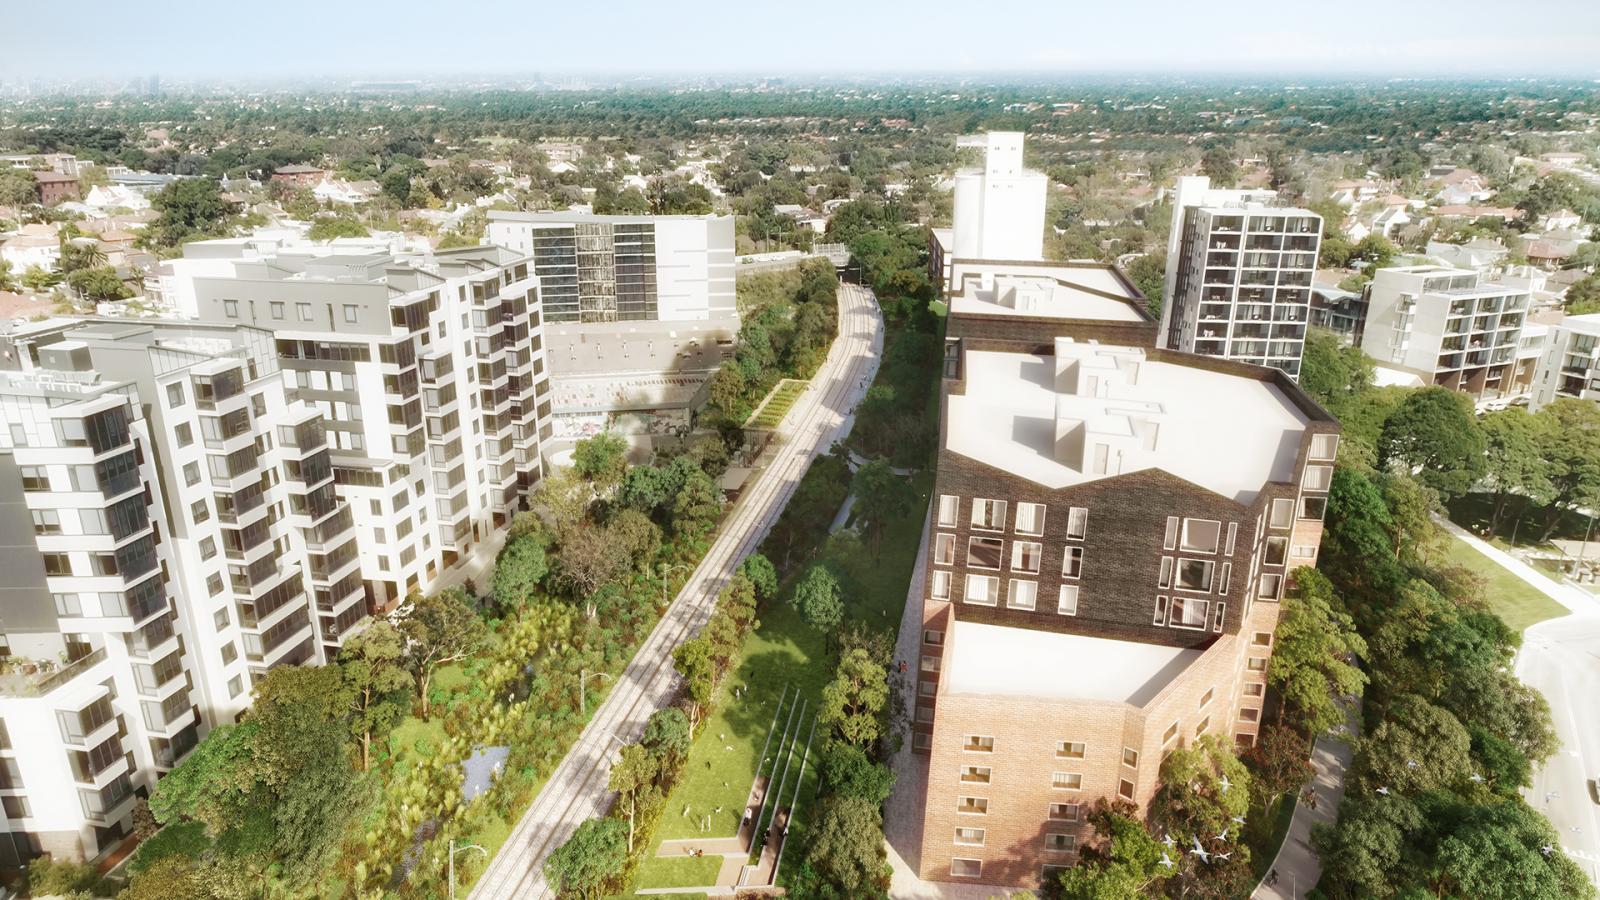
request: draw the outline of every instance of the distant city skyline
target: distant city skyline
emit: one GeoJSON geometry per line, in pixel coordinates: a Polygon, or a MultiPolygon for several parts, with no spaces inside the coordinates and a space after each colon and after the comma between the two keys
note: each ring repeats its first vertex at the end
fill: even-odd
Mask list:
{"type": "Polygon", "coordinates": [[[539,72],[547,76],[639,73],[675,77],[696,75],[935,74],[1214,74],[1600,77],[1600,15],[1591,1],[1555,0],[1520,18],[1503,3],[1483,0],[1422,6],[1357,0],[1337,8],[1247,0],[1226,8],[1167,0],[1114,6],[1001,0],[979,6],[949,2],[854,4],[825,2],[796,7],[748,3],[736,17],[707,18],[675,4],[621,0],[606,7],[564,6],[544,10],[502,1],[444,5],[404,0],[382,5],[285,2],[270,8],[206,4],[183,0],[131,14],[124,5],[92,0],[73,7],[76,21],[93,27],[62,29],[59,10],[31,3],[6,11],[12,40],[0,58],[0,82],[129,79],[159,73],[164,80],[432,79],[473,73],[488,76],[539,72]]]}

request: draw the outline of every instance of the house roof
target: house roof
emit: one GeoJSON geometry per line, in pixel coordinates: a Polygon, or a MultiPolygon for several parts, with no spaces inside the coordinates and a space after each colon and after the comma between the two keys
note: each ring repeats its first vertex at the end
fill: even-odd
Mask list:
{"type": "Polygon", "coordinates": [[[296,164],[292,164],[277,168],[273,174],[313,174],[320,173],[324,170],[311,166],[296,164]]]}

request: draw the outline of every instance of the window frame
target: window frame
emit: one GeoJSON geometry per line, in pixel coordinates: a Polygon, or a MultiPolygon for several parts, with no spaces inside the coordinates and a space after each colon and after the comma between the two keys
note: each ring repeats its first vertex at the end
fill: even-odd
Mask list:
{"type": "Polygon", "coordinates": [[[1080,599],[1080,586],[1075,584],[1063,584],[1059,586],[1057,607],[1056,611],[1058,615],[1067,616],[1077,616],[1080,599]],[[1069,605],[1068,601],[1069,591],[1071,599],[1069,605]]]}
{"type": "Polygon", "coordinates": [[[969,516],[969,527],[973,530],[1003,533],[1006,528],[1008,505],[1007,501],[984,498],[974,498],[972,505],[971,512],[969,516]],[[977,517],[979,509],[989,510],[998,507],[998,514],[992,518],[998,523],[994,525],[980,524],[977,517]]]}

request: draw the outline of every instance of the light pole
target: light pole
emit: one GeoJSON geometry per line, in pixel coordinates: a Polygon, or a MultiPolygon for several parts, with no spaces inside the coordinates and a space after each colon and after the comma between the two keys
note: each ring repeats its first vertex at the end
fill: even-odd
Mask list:
{"type": "Polygon", "coordinates": [[[663,582],[663,608],[668,604],[668,576],[670,572],[679,569],[686,569],[692,571],[692,567],[686,564],[677,564],[670,566],[663,564],[660,571],[663,582]]]}
{"type": "Polygon", "coordinates": [[[598,671],[593,673],[589,673],[580,668],[580,711],[586,714],[586,682],[589,677],[594,677],[611,678],[612,676],[607,673],[598,671]]]}
{"type": "Polygon", "coordinates": [[[459,850],[475,850],[483,854],[486,860],[489,855],[484,847],[474,844],[465,844],[457,847],[453,839],[448,841],[448,900],[454,900],[455,895],[454,886],[454,857],[459,850]]]}

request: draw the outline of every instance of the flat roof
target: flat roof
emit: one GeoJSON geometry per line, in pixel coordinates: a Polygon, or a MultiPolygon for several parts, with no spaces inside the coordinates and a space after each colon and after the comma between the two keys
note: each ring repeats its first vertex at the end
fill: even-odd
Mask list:
{"type": "Polygon", "coordinates": [[[947,396],[946,449],[1054,489],[1156,467],[1236,501],[1251,503],[1267,481],[1293,481],[1300,439],[1310,419],[1277,387],[1268,381],[1145,357],[1140,348],[1085,344],[1075,350],[1086,357],[1138,358],[1136,378],[1102,386],[1095,396],[1083,396],[1056,389],[1056,357],[1015,352],[967,350],[964,355],[965,393],[947,396]],[[1121,471],[1098,474],[1058,459],[1057,418],[1084,423],[1091,436],[1142,441],[1141,448],[1124,456],[1121,471]]]}
{"type": "Polygon", "coordinates": [[[1136,309],[1124,286],[1109,268],[1087,268],[1064,270],[1062,275],[998,274],[986,279],[963,278],[961,293],[950,299],[951,314],[1014,315],[1142,323],[1150,321],[1136,309]]]}
{"type": "Polygon", "coordinates": [[[489,221],[525,222],[536,224],[605,223],[639,223],[663,220],[702,221],[721,219],[728,216],[715,214],[695,215],[653,215],[649,214],[633,215],[609,215],[562,211],[528,212],[505,210],[488,210],[487,217],[489,221]]]}
{"type": "Polygon", "coordinates": [[[1202,655],[1203,650],[1026,629],[956,620],[951,631],[951,659],[943,675],[948,693],[1016,696],[1048,699],[1114,701],[1142,707],[1202,655]]]}

